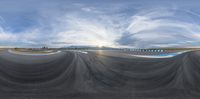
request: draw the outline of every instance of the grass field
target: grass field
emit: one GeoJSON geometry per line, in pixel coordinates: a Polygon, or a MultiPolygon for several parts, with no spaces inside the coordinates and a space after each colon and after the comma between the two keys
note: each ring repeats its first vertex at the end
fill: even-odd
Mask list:
{"type": "Polygon", "coordinates": [[[10,49],[18,52],[31,53],[32,53],[35,54],[33,53],[37,54],[50,53],[54,51],[50,50],[35,50],[23,48],[13,48],[15,49],[10,49]]]}
{"type": "Polygon", "coordinates": [[[8,50],[6,48],[0,48],[0,51],[8,50]]]}

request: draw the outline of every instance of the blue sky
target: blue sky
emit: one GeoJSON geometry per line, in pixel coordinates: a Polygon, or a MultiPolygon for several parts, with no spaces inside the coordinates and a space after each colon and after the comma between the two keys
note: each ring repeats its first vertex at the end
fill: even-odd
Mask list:
{"type": "Polygon", "coordinates": [[[14,0],[0,0],[0,47],[39,47],[43,46],[56,47],[60,47],[74,45],[108,46],[115,47],[149,48],[156,47],[199,47],[200,43],[200,1],[196,0],[125,0],[14,0]]]}

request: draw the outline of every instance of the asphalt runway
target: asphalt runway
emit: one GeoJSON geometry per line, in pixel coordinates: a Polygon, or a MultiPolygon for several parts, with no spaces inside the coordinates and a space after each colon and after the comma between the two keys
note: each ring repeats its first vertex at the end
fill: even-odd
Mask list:
{"type": "Polygon", "coordinates": [[[7,51],[2,51],[0,54],[0,98],[3,99],[200,99],[200,51],[187,52],[171,58],[152,59],[154,58],[137,58],[132,56],[128,56],[128,54],[119,53],[116,51],[91,51],[87,52],[75,51],[63,51],[55,54],[47,55],[22,55],[11,53],[7,51]]]}

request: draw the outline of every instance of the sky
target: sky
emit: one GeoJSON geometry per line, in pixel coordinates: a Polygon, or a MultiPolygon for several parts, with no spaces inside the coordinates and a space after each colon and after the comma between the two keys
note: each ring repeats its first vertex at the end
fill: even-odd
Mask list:
{"type": "Polygon", "coordinates": [[[74,45],[80,46],[98,46],[121,47],[140,48],[175,47],[200,47],[200,1],[196,0],[14,0],[0,0],[0,47],[40,47],[44,46],[53,47],[62,47],[74,45]]]}

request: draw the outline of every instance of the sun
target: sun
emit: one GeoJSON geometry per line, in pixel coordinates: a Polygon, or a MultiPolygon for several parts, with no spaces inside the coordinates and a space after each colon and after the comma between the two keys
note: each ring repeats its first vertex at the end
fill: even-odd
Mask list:
{"type": "Polygon", "coordinates": [[[104,46],[100,44],[99,43],[98,47],[101,48],[104,46]]]}
{"type": "Polygon", "coordinates": [[[108,45],[107,42],[103,42],[101,41],[97,42],[97,41],[93,44],[99,48],[101,48],[108,45]]]}

